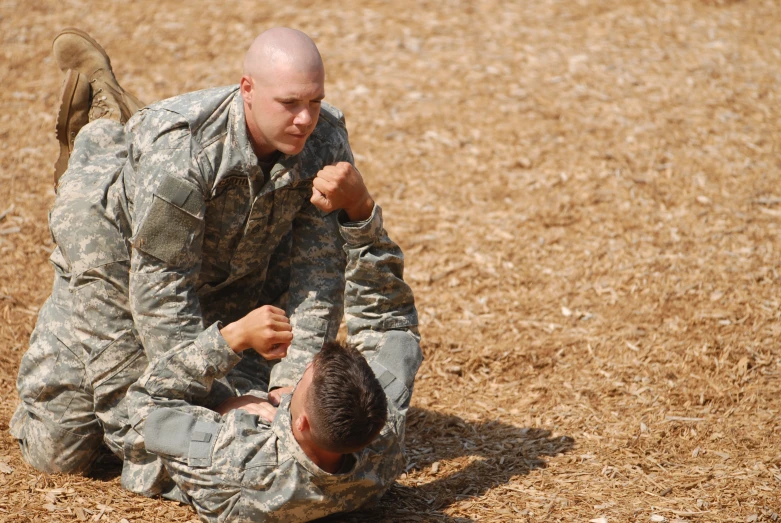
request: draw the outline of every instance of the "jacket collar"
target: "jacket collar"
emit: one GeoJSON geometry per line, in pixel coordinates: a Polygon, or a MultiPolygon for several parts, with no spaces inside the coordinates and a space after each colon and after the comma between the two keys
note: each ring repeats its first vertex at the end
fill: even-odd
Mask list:
{"type": "Polygon", "coordinates": [[[261,195],[294,184],[301,179],[301,155],[281,155],[275,164],[271,169],[269,179],[265,184],[263,175],[258,158],[253,149],[246,121],[246,116],[243,99],[239,89],[235,93],[230,112],[229,135],[229,142],[232,149],[239,151],[240,159],[239,171],[246,174],[253,189],[252,193],[261,195]]]}

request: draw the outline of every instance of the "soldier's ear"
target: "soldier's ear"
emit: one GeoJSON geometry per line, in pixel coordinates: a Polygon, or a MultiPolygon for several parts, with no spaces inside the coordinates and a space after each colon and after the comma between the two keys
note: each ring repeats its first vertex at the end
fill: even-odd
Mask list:
{"type": "Polygon", "coordinates": [[[252,79],[249,75],[243,75],[240,82],[240,90],[242,97],[247,105],[251,106],[252,102],[252,96],[254,89],[254,83],[252,79]]]}
{"type": "Polygon", "coordinates": [[[305,413],[301,413],[296,420],[296,426],[297,430],[301,433],[308,433],[310,430],[310,426],[309,422],[308,417],[305,413]]]}

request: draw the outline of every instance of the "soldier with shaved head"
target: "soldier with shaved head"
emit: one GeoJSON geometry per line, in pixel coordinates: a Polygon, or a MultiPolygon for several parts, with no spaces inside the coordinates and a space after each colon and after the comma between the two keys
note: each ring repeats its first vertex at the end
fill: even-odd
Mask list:
{"type": "MultiPolygon", "coordinates": [[[[55,167],[56,203],[50,214],[50,230],[57,245],[50,259],[56,271],[52,293],[43,306],[20,368],[17,385],[21,401],[9,425],[26,461],[40,471],[79,473],[89,469],[102,441],[124,461],[122,485],[144,495],[162,494],[196,504],[184,485],[172,479],[173,462],[166,452],[149,453],[143,437],[148,416],[164,407],[194,419],[182,438],[201,438],[203,408],[217,416],[242,409],[267,409],[252,398],[267,398],[276,409],[294,384],[311,382],[316,390],[335,389],[317,378],[317,369],[331,368],[329,356],[318,357],[308,375],[306,369],[324,345],[334,341],[344,309],[346,263],[356,249],[391,248],[390,258],[401,260],[396,245],[384,240],[380,214],[354,165],[342,112],[323,102],[325,74],[318,48],[303,32],[277,27],[258,36],[246,54],[241,84],[184,94],[146,107],[118,84],[105,51],[87,33],[68,28],[54,39],[53,52],[66,75],[56,127],[61,153],[55,167]],[[172,376],[159,372],[171,363],[172,376]]],[[[363,449],[387,423],[375,411],[385,411],[376,392],[389,384],[373,375],[388,362],[369,373],[357,363],[351,364],[367,394],[375,399],[350,412],[357,419],[374,419],[362,436],[349,427],[328,437],[329,413],[294,393],[289,409],[302,424],[290,426],[295,444],[329,472],[341,470],[343,455],[363,449]]],[[[416,314],[397,262],[384,268],[402,289],[387,298],[363,298],[369,310],[382,303],[382,314],[369,313],[350,339],[365,355],[379,353],[385,330],[402,331],[413,341],[400,344],[417,352],[416,314]]],[[[362,262],[356,276],[382,279],[362,262]]],[[[373,492],[385,491],[394,474],[386,474],[373,492]]],[[[389,406],[395,439],[400,419],[392,412],[395,396],[389,406]]],[[[198,452],[185,459],[191,465],[199,463],[198,452]]]]}

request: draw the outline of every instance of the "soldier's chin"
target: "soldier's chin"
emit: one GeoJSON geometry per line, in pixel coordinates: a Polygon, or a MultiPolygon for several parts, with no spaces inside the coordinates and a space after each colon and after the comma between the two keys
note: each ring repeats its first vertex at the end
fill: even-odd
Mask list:
{"type": "Polygon", "coordinates": [[[306,139],[304,139],[299,141],[298,140],[293,143],[280,143],[278,149],[281,152],[287,155],[296,155],[302,151],[306,143],[306,139]]]}

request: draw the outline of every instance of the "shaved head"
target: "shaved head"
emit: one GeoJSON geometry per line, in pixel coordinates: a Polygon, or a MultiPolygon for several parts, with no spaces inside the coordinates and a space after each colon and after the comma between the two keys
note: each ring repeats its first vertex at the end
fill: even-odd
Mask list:
{"type": "Polygon", "coordinates": [[[280,27],[267,30],[258,36],[251,45],[245,56],[243,68],[243,74],[261,82],[269,81],[275,77],[277,72],[283,70],[294,70],[300,72],[321,72],[324,76],[324,68],[321,56],[314,42],[304,32],[284,27],[280,27]]]}
{"type": "Polygon", "coordinates": [[[271,159],[277,151],[291,156],[300,153],[308,138],[316,127],[320,112],[321,102],[325,95],[324,81],[325,75],[322,59],[314,42],[301,31],[281,27],[268,30],[256,38],[245,55],[243,76],[241,80],[240,91],[243,98],[247,126],[255,152],[260,159],[271,159]]]}

